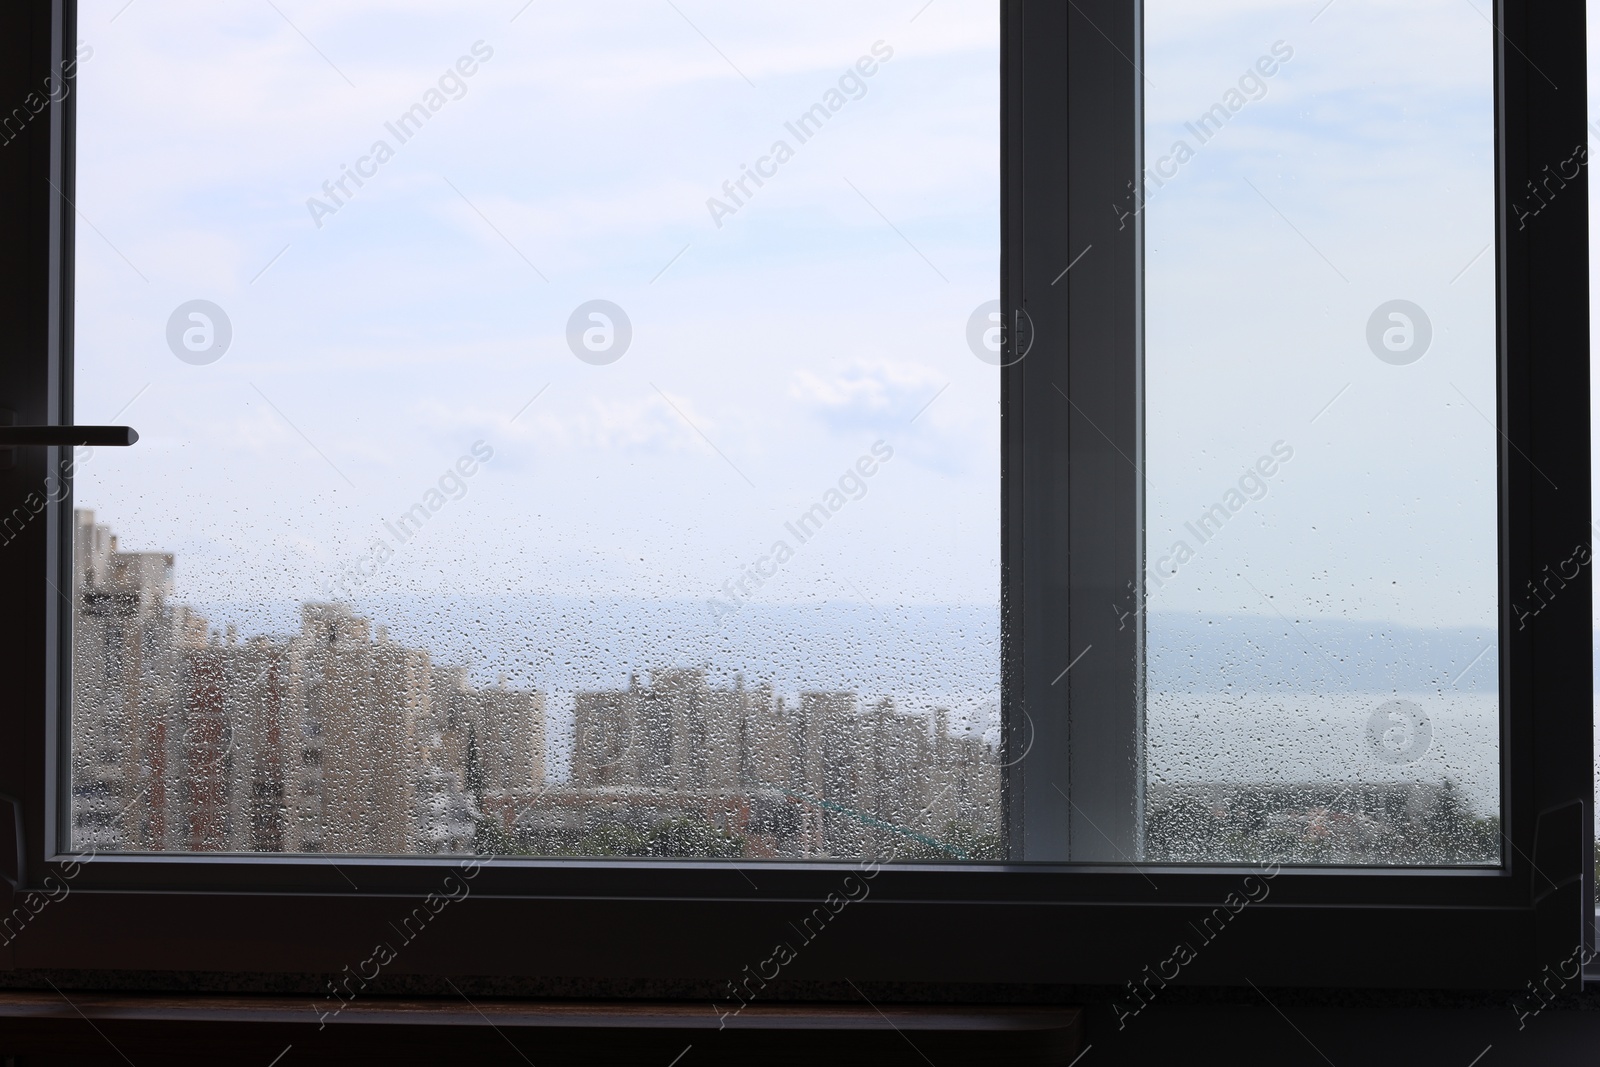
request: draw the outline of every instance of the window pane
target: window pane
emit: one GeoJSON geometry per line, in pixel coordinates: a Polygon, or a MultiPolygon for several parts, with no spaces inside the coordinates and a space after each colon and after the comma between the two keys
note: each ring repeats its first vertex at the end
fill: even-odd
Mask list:
{"type": "Polygon", "coordinates": [[[474,851],[583,856],[842,857],[892,849],[900,858],[975,859],[999,856],[999,386],[986,336],[999,283],[998,3],[944,0],[921,11],[889,3],[539,2],[217,5],[196,0],[82,0],[76,198],[76,416],[81,423],[130,422],[144,437],[133,449],[77,454],[71,843],[105,849],[397,853],[474,851]]]}
{"type": "Polygon", "coordinates": [[[1493,34],[1482,7],[1447,0],[1182,3],[1146,3],[1146,181],[1140,201],[1146,232],[1147,855],[1150,859],[1398,864],[1495,864],[1499,859],[1493,34]]]}

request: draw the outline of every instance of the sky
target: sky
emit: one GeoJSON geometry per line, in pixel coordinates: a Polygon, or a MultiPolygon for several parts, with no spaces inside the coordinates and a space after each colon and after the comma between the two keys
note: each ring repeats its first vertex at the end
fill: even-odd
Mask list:
{"type": "Polygon", "coordinates": [[[474,2],[211,3],[87,1],[81,7],[78,192],[77,418],[136,425],[139,446],[83,464],[76,497],[120,533],[124,548],[175,551],[179,594],[246,632],[280,628],[294,602],[337,595],[361,606],[440,597],[633,599],[682,605],[704,627],[736,627],[746,604],[989,605],[996,623],[961,646],[998,669],[998,373],[967,347],[968,318],[998,294],[998,15],[994,0],[857,4],[474,2]],[[168,342],[168,318],[194,299],[223,308],[234,336],[221,357],[202,365],[177,357],[168,342]],[[568,344],[569,318],[595,299],[622,307],[632,343],[604,366],[580,359],[568,344]],[[818,502],[830,509],[826,528],[803,541],[786,528],[818,502]],[[404,143],[390,127],[417,102],[439,106],[404,143]],[[787,127],[820,102],[830,118],[803,140],[787,127]],[[396,523],[417,503],[431,510],[420,534],[396,523]],[[370,174],[362,184],[324,190],[356,165],[370,174]],[[751,165],[770,175],[734,186],[751,165]]]}
{"type": "Polygon", "coordinates": [[[1146,164],[1162,166],[1145,197],[1145,386],[1148,589],[1149,770],[1152,780],[1453,781],[1481,814],[1498,809],[1496,474],[1494,331],[1492,28],[1468,0],[1146,1],[1144,67],[1146,164]],[[1393,300],[1419,307],[1432,329],[1425,351],[1413,311],[1410,350],[1391,352],[1382,332],[1405,325],[1381,314],[1377,350],[1369,341],[1369,321],[1393,300]],[[1227,121],[1197,131],[1198,120],[1218,103],[1227,121]],[[1425,718],[1430,742],[1410,748],[1414,721],[1425,718]],[[1411,710],[1385,717],[1386,701],[1404,695],[1411,710]],[[1228,509],[1204,529],[1198,520],[1216,502],[1228,509]],[[1270,662],[1273,678],[1256,678],[1255,662],[1270,662]]]}
{"type": "Polygon", "coordinates": [[[1413,625],[1494,627],[1496,610],[1494,373],[1492,29],[1467,0],[1269,2],[1148,0],[1146,9],[1146,161],[1166,157],[1181,138],[1195,155],[1148,198],[1146,302],[1147,500],[1152,564],[1181,540],[1195,553],[1152,597],[1152,608],[1337,617],[1413,625]],[[1369,347],[1366,327],[1375,310],[1394,299],[1420,305],[1433,327],[1430,347],[1408,366],[1383,362],[1369,347]],[[1186,528],[1276,445],[1293,453],[1216,538],[1204,544],[1186,528]],[[1276,74],[1250,78],[1253,95],[1205,144],[1185,127],[1233,90],[1263,56],[1276,74]]]}

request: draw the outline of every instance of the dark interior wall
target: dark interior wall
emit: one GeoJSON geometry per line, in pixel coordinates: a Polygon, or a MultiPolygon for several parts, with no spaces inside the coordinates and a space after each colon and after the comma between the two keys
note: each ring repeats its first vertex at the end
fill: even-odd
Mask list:
{"type": "Polygon", "coordinates": [[[1089,1050],[1079,1064],[1167,1065],[1172,1064],[1273,1064],[1282,1067],[1445,1065],[1452,1067],[1562,1067],[1600,1062],[1600,1012],[1591,1004],[1553,1006],[1518,1029],[1518,1017],[1509,1006],[1453,1007],[1353,1007],[1278,1001],[1280,1012],[1258,1000],[1256,1004],[1178,1005],[1154,1008],[1119,1032],[1111,1019],[1091,1017],[1086,1034],[1089,1050]]]}
{"type": "MultiPolygon", "coordinates": [[[[847,986],[798,983],[774,992],[786,1001],[858,1003],[862,994],[885,1006],[904,1003],[1081,1005],[1084,1011],[1081,1041],[1074,1047],[1023,1035],[879,1032],[844,1034],[700,1030],[692,1033],[611,1029],[557,1032],[476,1027],[383,1027],[348,1022],[318,1029],[311,1007],[316,976],[262,976],[257,980],[206,981],[202,976],[37,973],[8,975],[0,984],[67,993],[95,989],[233,989],[271,996],[304,996],[308,1009],[305,1023],[263,1025],[85,1020],[73,1017],[44,1022],[0,1018],[0,1067],[66,1064],[246,1063],[266,1067],[287,1048],[277,1067],[327,1063],[636,1064],[685,1067],[723,1063],[919,1065],[1000,1064],[1107,1065],[1230,1064],[1494,1067],[1523,1064],[1556,1067],[1600,1062],[1600,994],[1548,993],[1542,1003],[1530,993],[1179,988],[1157,989],[1141,1009],[1125,988],[864,985],[859,993],[847,986]]],[[[579,981],[515,987],[500,981],[457,979],[462,991],[473,998],[526,994],[558,999],[607,997],[708,1005],[712,990],[645,983],[624,988],[579,981]]],[[[389,995],[457,994],[409,982],[384,992],[389,995]]]]}

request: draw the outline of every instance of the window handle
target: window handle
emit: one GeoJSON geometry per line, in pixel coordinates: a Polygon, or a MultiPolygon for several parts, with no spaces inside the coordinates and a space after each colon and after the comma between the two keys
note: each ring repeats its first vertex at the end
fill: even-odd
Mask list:
{"type": "Polygon", "coordinates": [[[127,426],[0,426],[0,449],[18,446],[131,446],[139,440],[138,432],[127,426]]]}

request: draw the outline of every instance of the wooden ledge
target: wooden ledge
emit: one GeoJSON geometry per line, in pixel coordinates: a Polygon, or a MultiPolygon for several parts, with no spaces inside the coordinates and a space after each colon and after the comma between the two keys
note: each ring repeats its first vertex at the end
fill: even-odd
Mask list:
{"type": "Polygon", "coordinates": [[[358,998],[341,1006],[340,1001],[270,996],[111,994],[73,991],[64,993],[0,992],[0,1019],[93,1020],[291,1025],[482,1026],[525,1029],[786,1030],[1013,1033],[1074,1031],[1081,1021],[1078,1009],[1053,1007],[946,1005],[752,1004],[737,1014],[720,1015],[708,1004],[665,1002],[524,1001],[487,998],[358,998]]]}

